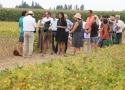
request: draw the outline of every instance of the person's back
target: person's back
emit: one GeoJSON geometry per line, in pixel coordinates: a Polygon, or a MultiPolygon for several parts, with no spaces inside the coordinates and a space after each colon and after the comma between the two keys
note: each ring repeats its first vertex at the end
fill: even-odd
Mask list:
{"type": "Polygon", "coordinates": [[[92,25],[91,30],[92,28],[90,35],[90,37],[93,37],[98,36],[98,26],[95,21],[92,25]]]}
{"type": "Polygon", "coordinates": [[[101,39],[108,40],[109,39],[108,34],[108,25],[106,24],[104,25],[103,26],[101,32],[101,39]],[[104,32],[104,30],[105,30],[105,31],[104,32]],[[104,35],[105,35],[105,36],[104,37],[104,35]]]}
{"type": "Polygon", "coordinates": [[[20,33],[21,33],[25,32],[23,30],[23,22],[24,16],[22,16],[19,20],[20,33]]]}
{"type": "Polygon", "coordinates": [[[78,22],[79,25],[78,26],[75,31],[76,32],[81,32],[82,26],[83,26],[83,22],[78,22]]]}
{"type": "Polygon", "coordinates": [[[29,16],[24,17],[23,21],[24,31],[35,31],[36,23],[35,24],[35,20],[31,15],[27,15],[29,16]]]}

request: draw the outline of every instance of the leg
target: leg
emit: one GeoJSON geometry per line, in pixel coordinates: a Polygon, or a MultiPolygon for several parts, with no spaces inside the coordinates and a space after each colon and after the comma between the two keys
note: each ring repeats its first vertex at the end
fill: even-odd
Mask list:
{"type": "Polygon", "coordinates": [[[26,57],[26,53],[27,49],[28,39],[27,32],[24,32],[24,38],[23,51],[23,57],[26,57]]]}
{"type": "Polygon", "coordinates": [[[80,52],[80,48],[76,48],[75,46],[76,52],[76,54],[79,54],[80,52]]]}
{"type": "Polygon", "coordinates": [[[32,56],[33,52],[33,48],[34,38],[34,32],[29,32],[29,56],[32,56]]]}
{"type": "Polygon", "coordinates": [[[55,34],[54,36],[54,32],[52,32],[52,50],[55,52],[54,40],[55,34]]]}
{"type": "Polygon", "coordinates": [[[90,38],[88,38],[86,39],[87,47],[87,51],[88,51],[92,50],[90,48],[90,38]]]}
{"type": "Polygon", "coordinates": [[[58,49],[57,54],[60,54],[61,44],[61,42],[58,42],[58,49]]]}
{"type": "Polygon", "coordinates": [[[46,50],[48,45],[47,44],[48,40],[48,36],[47,33],[49,32],[44,32],[44,41],[43,45],[44,53],[46,53],[46,50]]]}
{"type": "Polygon", "coordinates": [[[67,32],[66,31],[66,35],[65,46],[65,53],[66,53],[68,45],[68,37],[69,33],[67,32]]]}
{"type": "Polygon", "coordinates": [[[41,30],[41,52],[43,52],[43,30],[41,30]]]}
{"type": "Polygon", "coordinates": [[[23,53],[23,47],[24,43],[22,41],[20,44],[20,55],[24,54],[23,53]]]}
{"type": "Polygon", "coordinates": [[[48,33],[48,38],[49,44],[50,52],[51,56],[53,54],[52,43],[52,30],[49,30],[48,33]]]}
{"type": "Polygon", "coordinates": [[[92,41],[91,43],[91,47],[93,50],[94,46],[94,43],[92,41]]]}
{"type": "Polygon", "coordinates": [[[65,42],[61,42],[62,46],[62,54],[66,53],[65,52],[65,42]]]}
{"type": "Polygon", "coordinates": [[[123,33],[117,33],[117,44],[121,44],[122,34],[123,33]]]}

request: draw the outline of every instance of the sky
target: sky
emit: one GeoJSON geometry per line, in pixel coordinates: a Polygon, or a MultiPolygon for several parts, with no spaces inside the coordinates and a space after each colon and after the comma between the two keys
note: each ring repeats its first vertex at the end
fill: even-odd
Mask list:
{"type": "MultiPolygon", "coordinates": [[[[125,10],[125,0],[23,0],[25,1],[30,5],[31,5],[32,1],[37,2],[45,9],[49,9],[51,7],[52,9],[58,5],[61,5],[70,4],[68,5],[72,4],[73,6],[76,5],[81,6],[83,4],[85,8],[85,10],[89,10],[89,9],[97,11],[113,11],[111,10],[118,11],[125,10]]],[[[3,7],[8,8],[13,8],[17,5],[20,5],[22,1],[22,0],[0,0],[0,4],[4,5],[3,6],[3,7]]]]}

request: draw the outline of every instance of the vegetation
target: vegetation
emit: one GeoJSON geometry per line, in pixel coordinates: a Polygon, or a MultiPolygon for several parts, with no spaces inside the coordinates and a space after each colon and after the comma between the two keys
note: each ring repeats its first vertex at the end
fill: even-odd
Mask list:
{"type": "Polygon", "coordinates": [[[62,60],[61,58],[53,60],[49,62],[41,64],[37,64],[34,66],[28,65],[20,67],[18,67],[11,71],[7,70],[7,69],[1,72],[0,75],[0,90],[125,90],[125,66],[125,62],[124,51],[125,47],[124,45],[116,46],[118,45],[110,47],[103,48],[99,50],[96,52],[93,51],[89,53],[84,53],[75,57],[67,57],[67,59],[62,60]]]}
{"type": "MultiPolygon", "coordinates": [[[[24,10],[28,10],[26,11],[31,10],[33,10],[35,15],[36,16],[34,16],[36,20],[38,20],[40,16],[41,13],[45,13],[46,11],[50,11],[49,10],[35,9],[20,9],[22,8],[18,9],[9,9],[1,8],[0,11],[1,12],[0,15],[0,20],[3,21],[18,21],[21,16],[21,12],[24,10]]],[[[58,15],[59,12],[63,12],[67,14],[69,18],[69,19],[73,21],[72,15],[77,12],[81,13],[84,18],[86,19],[87,17],[87,12],[85,11],[71,10],[70,11],[66,10],[50,10],[51,13],[56,13],[58,15]]],[[[120,14],[121,16],[121,18],[124,22],[125,20],[125,12],[117,12],[113,11],[113,12],[99,11],[94,11],[94,14],[97,14],[98,16],[105,15],[110,15],[108,16],[113,15],[120,14]]]]}

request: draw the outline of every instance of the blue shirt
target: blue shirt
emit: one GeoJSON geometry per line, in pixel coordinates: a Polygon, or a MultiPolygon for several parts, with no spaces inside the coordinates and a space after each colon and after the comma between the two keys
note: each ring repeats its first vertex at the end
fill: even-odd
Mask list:
{"type": "Polygon", "coordinates": [[[115,33],[116,30],[114,29],[116,28],[115,24],[112,24],[112,29],[115,33]]]}
{"type": "Polygon", "coordinates": [[[52,25],[52,31],[57,31],[57,23],[58,19],[56,17],[54,20],[53,18],[52,25]]]}
{"type": "Polygon", "coordinates": [[[67,25],[66,32],[70,31],[68,29],[68,28],[72,28],[73,27],[73,23],[68,19],[66,19],[67,25]]]}
{"type": "Polygon", "coordinates": [[[23,26],[23,22],[24,16],[22,16],[19,20],[20,33],[24,33],[23,26]]]}

